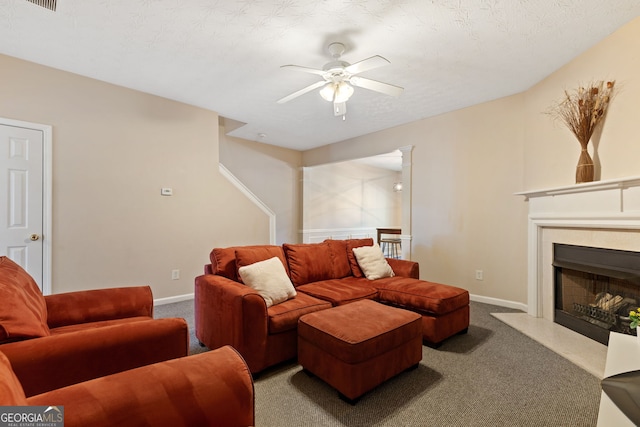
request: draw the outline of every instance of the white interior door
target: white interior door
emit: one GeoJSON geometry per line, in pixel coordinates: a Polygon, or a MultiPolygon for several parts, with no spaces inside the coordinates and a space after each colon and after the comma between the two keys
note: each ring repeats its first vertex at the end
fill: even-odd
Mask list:
{"type": "Polygon", "coordinates": [[[43,275],[44,259],[43,255],[44,205],[43,193],[44,185],[44,134],[42,130],[0,124],[0,255],[6,255],[24,268],[35,280],[44,292],[43,275]]]}

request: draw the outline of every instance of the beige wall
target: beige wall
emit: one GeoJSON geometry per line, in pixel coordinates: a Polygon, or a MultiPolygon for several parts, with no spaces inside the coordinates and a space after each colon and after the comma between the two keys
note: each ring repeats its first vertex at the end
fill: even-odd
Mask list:
{"type": "Polygon", "coordinates": [[[150,284],[157,298],[193,293],[193,278],[201,273],[212,247],[246,243],[268,243],[268,219],[218,173],[218,115],[213,112],[0,55],[0,117],[51,125],[53,129],[53,246],[52,288],[54,293],[82,289],[150,284]],[[174,197],[160,197],[160,187],[173,187],[174,197]],[[171,281],[171,269],[181,269],[181,280],[171,281]]]}
{"type": "Polygon", "coordinates": [[[567,90],[593,80],[616,79],[619,91],[612,103],[603,127],[594,137],[598,150],[594,153],[592,143],[590,151],[601,165],[599,176],[603,179],[640,175],[640,133],[637,101],[640,95],[640,17],[625,26],[529,90],[517,95],[467,108],[306,152],[303,158],[304,165],[314,165],[377,154],[406,145],[413,145],[412,207],[412,258],[420,262],[422,278],[464,287],[475,295],[526,304],[526,238],[527,203],[513,192],[573,184],[580,147],[568,130],[543,113],[567,90]],[[475,281],[475,269],[484,270],[484,281],[475,281]]]}
{"type": "Polygon", "coordinates": [[[358,151],[358,157],[386,152],[404,146],[413,145],[412,160],[412,258],[420,263],[421,278],[463,287],[474,294],[518,302],[526,302],[526,205],[512,194],[522,189],[523,151],[522,147],[523,129],[522,114],[524,95],[517,95],[401,126],[333,145],[305,152],[305,164],[314,163],[321,164],[332,160],[348,158],[358,151]],[[475,272],[478,268],[484,271],[484,281],[475,281],[475,272]]]}
{"type": "Polygon", "coordinates": [[[588,149],[597,166],[601,164],[600,175],[602,180],[640,175],[640,108],[637,103],[640,98],[640,18],[637,18],[538,84],[526,93],[525,126],[525,189],[535,189],[575,183],[575,169],[580,151],[579,144],[562,123],[555,123],[546,115],[540,113],[547,110],[553,101],[561,97],[564,89],[573,89],[589,81],[615,79],[618,91],[611,104],[603,126],[593,137],[588,149]],[[597,148],[594,157],[594,141],[597,148]]]}
{"type": "Polygon", "coordinates": [[[394,171],[348,161],[305,168],[304,172],[303,209],[303,229],[308,232],[314,230],[368,228],[401,226],[401,193],[393,190],[394,183],[401,181],[401,174],[394,171]]]}
{"type": "Polygon", "coordinates": [[[222,119],[220,129],[220,162],[257,197],[274,212],[276,221],[276,244],[299,242],[299,230],[301,226],[301,172],[302,152],[232,137],[225,134],[225,120],[222,119]]]}

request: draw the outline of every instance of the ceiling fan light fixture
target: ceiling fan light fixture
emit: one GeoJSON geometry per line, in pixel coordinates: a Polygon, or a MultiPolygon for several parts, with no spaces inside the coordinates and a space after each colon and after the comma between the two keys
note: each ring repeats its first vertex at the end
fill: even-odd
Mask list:
{"type": "Polygon", "coordinates": [[[341,103],[345,102],[352,96],[354,92],[354,88],[348,83],[343,81],[338,84],[336,89],[335,94],[334,102],[341,103]]]}
{"type": "Polygon", "coordinates": [[[319,92],[320,94],[323,99],[329,102],[333,102],[334,101],[334,97],[336,93],[336,83],[327,83],[319,92]]]}
{"type": "Polygon", "coordinates": [[[348,82],[343,81],[341,82],[334,82],[326,84],[319,92],[323,99],[329,102],[342,103],[346,102],[354,93],[354,89],[348,82]]]}

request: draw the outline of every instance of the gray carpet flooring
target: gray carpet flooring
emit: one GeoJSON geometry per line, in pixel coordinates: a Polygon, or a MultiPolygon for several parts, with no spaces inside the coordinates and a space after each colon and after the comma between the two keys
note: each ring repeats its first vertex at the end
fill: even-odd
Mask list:
{"type": "MultiPolygon", "coordinates": [[[[398,375],[362,397],[355,406],[339,400],[337,392],[318,378],[308,376],[294,361],[265,370],[255,379],[255,398],[256,426],[443,426],[596,426],[601,389],[599,379],[490,315],[496,312],[516,312],[506,308],[471,302],[471,323],[468,334],[452,337],[436,350],[423,345],[423,358],[418,368],[398,375]]],[[[191,326],[191,353],[207,351],[198,345],[193,330],[193,301],[155,307],[156,317],[184,317],[191,326]]]]}

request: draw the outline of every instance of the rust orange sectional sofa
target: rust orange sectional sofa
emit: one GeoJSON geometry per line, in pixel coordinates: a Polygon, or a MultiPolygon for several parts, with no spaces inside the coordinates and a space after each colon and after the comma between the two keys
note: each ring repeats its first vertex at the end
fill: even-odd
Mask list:
{"type": "Polygon", "coordinates": [[[353,252],[354,248],[373,245],[373,239],[327,240],[322,243],[242,246],[213,249],[210,254],[211,264],[205,265],[205,273],[195,279],[195,314],[196,336],[201,343],[212,349],[230,344],[243,355],[251,371],[256,373],[268,367],[297,356],[297,331],[298,319],[305,314],[365,299],[370,299],[419,313],[422,318],[423,340],[428,345],[437,346],[445,339],[455,334],[466,332],[469,325],[469,293],[464,289],[420,280],[418,263],[406,260],[386,259],[395,276],[371,280],[366,278],[353,252]],[[275,257],[279,258],[295,289],[295,297],[268,307],[263,297],[254,289],[244,284],[238,272],[242,268],[275,257]]]}

